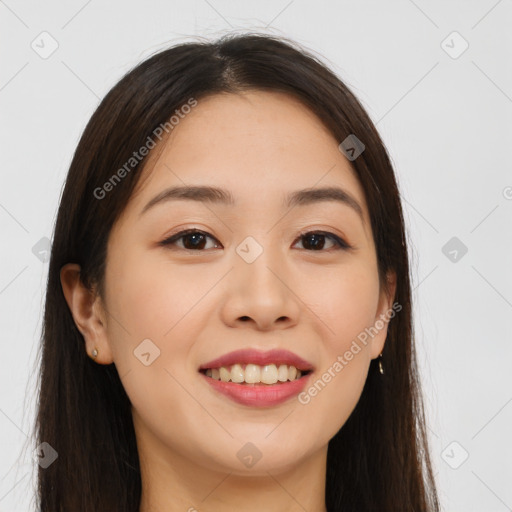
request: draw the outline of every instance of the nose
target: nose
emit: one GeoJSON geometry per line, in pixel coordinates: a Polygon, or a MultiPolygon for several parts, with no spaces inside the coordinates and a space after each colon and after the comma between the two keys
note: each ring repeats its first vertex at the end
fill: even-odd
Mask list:
{"type": "Polygon", "coordinates": [[[222,307],[222,318],[225,324],[231,327],[248,328],[264,331],[289,328],[297,324],[300,312],[300,301],[291,284],[290,270],[286,268],[285,262],[279,262],[277,257],[272,257],[269,251],[265,250],[253,263],[248,263],[237,255],[235,261],[233,270],[229,273],[229,282],[226,287],[225,298],[222,307]]]}

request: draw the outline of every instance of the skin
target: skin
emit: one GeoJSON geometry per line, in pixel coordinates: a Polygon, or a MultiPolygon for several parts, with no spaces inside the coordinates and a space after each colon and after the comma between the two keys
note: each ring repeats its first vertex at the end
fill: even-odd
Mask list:
{"type": "Polygon", "coordinates": [[[197,371],[200,364],[239,348],[287,348],[313,364],[315,371],[308,381],[312,384],[347,351],[360,332],[371,326],[392,306],[395,290],[395,275],[389,275],[389,296],[379,282],[375,249],[364,192],[351,166],[322,122],[296,99],[281,93],[253,91],[238,95],[228,94],[206,97],[175,127],[159,154],[153,152],[138,187],[112,231],[108,245],[104,299],[83,288],[76,264],[67,264],[61,271],[62,287],[73,317],[84,337],[88,354],[98,348],[97,364],[115,364],[130,399],[141,464],[143,490],[140,511],[319,511],[324,511],[327,444],[345,422],[360,398],[370,362],[382,352],[387,331],[387,323],[317,395],[304,405],[295,397],[278,406],[258,408],[237,404],[214,391],[197,371]],[[212,185],[232,191],[236,206],[181,200],[158,204],[140,216],[143,206],[166,187],[185,184],[212,185]],[[284,208],[283,194],[300,189],[333,185],[346,189],[362,207],[364,221],[348,206],[334,201],[284,208]],[[202,250],[184,250],[182,237],[173,247],[157,245],[172,234],[191,227],[210,234],[202,250]],[[339,249],[328,237],[322,250],[312,250],[300,232],[321,230],[334,233],[354,247],[350,250],[339,249]],[[250,265],[234,250],[249,235],[263,247],[263,253],[250,265]],[[161,354],[147,367],[133,353],[142,340],[150,338],[161,354]],[[261,452],[261,460],[247,468],[236,454],[249,441],[261,452]]]}

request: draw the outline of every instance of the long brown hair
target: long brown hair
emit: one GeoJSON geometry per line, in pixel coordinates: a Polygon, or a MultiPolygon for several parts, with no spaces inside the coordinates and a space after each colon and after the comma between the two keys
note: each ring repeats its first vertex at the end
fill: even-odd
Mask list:
{"type": "Polygon", "coordinates": [[[114,190],[99,201],[94,191],[103,186],[154,133],[155,128],[168,122],[173,113],[193,97],[199,102],[208,95],[253,90],[281,91],[295,96],[314,112],[340,143],[353,134],[366,145],[362,155],[350,162],[364,190],[370,216],[382,284],[389,269],[397,274],[395,301],[401,305],[401,311],[390,321],[382,360],[386,373],[380,376],[376,360],[372,361],[360,400],[346,423],[329,442],[325,499],[328,511],[433,512],[440,510],[431,467],[413,338],[408,251],[399,192],[388,153],[373,123],[355,96],[313,53],[284,38],[249,33],[241,35],[229,34],[213,42],[188,42],[154,54],[125,75],[104,98],[86,126],[71,163],[60,202],[54,232],[49,268],[42,334],[38,407],[34,431],[37,444],[45,442],[58,452],[58,459],[47,468],[38,468],[37,505],[41,512],[135,512],[139,509],[141,486],[139,461],[129,401],[114,365],[98,365],[87,356],[83,339],[66,304],[60,281],[60,268],[70,261],[81,265],[81,282],[103,294],[107,242],[111,229],[131,197],[147,157],[125,174],[114,190]]]}

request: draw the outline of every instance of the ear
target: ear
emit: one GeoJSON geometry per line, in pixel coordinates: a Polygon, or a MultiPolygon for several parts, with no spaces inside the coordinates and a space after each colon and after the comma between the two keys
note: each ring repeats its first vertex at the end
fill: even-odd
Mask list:
{"type": "Polygon", "coordinates": [[[60,271],[60,278],[63,291],[66,301],[73,317],[75,323],[78,329],[84,337],[87,353],[92,359],[92,353],[95,348],[99,353],[93,360],[100,364],[111,364],[113,360],[106,329],[106,315],[101,303],[101,298],[93,291],[84,286],[80,277],[80,266],[76,264],[70,263],[63,266],[60,271]]]}
{"type": "Polygon", "coordinates": [[[377,333],[372,337],[371,346],[371,359],[377,358],[383,351],[388,329],[389,321],[395,316],[397,312],[401,310],[401,306],[397,304],[394,308],[393,303],[396,291],[396,272],[390,271],[386,276],[386,286],[381,286],[377,311],[373,325],[370,329],[372,333],[377,333]]]}

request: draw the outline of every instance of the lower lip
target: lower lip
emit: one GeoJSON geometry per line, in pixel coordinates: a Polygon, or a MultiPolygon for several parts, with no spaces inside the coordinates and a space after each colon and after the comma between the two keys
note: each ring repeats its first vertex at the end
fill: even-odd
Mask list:
{"type": "Polygon", "coordinates": [[[230,382],[225,382],[211,378],[202,373],[201,374],[214,389],[239,404],[256,407],[266,407],[280,404],[299,394],[304,388],[311,374],[310,373],[296,380],[274,385],[260,384],[241,384],[230,382]]]}

